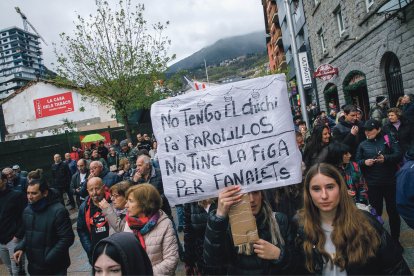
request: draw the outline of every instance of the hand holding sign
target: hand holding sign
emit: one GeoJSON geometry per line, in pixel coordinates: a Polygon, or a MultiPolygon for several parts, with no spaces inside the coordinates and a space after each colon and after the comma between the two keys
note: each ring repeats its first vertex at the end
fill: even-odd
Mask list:
{"type": "Polygon", "coordinates": [[[227,217],[231,206],[240,202],[243,195],[239,193],[242,187],[238,186],[229,186],[231,187],[224,188],[220,193],[218,199],[217,216],[222,217],[227,217]]]}

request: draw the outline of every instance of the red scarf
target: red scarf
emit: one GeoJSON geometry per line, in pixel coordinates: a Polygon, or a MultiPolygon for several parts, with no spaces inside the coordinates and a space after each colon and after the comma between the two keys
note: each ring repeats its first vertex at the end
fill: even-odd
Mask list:
{"type": "Polygon", "coordinates": [[[139,240],[144,250],[146,250],[145,239],[144,241],[143,235],[144,235],[150,232],[157,224],[158,220],[160,217],[160,212],[157,212],[150,217],[145,217],[141,218],[126,216],[126,221],[133,232],[139,240]]]}
{"type": "MultiPolygon", "coordinates": [[[[91,202],[91,197],[89,196],[86,206],[85,215],[86,226],[87,226],[89,233],[91,233],[91,227],[93,224],[93,218],[90,217],[90,204],[94,204],[95,203],[91,202]]],[[[104,195],[105,199],[109,202],[110,202],[110,192],[109,190],[105,185],[104,190],[105,190],[104,195]]],[[[94,217],[96,217],[100,215],[102,213],[98,212],[94,214],[94,217]]],[[[106,219],[105,222],[107,221],[106,219]]]]}

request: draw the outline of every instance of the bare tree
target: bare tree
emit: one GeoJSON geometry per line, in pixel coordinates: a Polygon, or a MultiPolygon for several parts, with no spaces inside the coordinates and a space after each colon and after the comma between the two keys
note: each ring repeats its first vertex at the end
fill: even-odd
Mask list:
{"type": "Polygon", "coordinates": [[[133,110],[150,107],[152,103],[162,98],[162,94],[155,89],[156,85],[167,65],[174,57],[167,54],[170,41],[163,33],[169,21],[164,24],[158,23],[149,26],[143,15],[145,9],[143,4],[132,5],[130,0],[124,1],[120,0],[114,11],[106,1],[96,0],[96,14],[90,16],[86,19],[78,15],[73,36],[62,33],[59,48],[55,45],[55,53],[57,57],[57,70],[61,81],[69,82],[80,87],[80,92],[93,98],[101,104],[114,108],[125,127],[127,137],[131,139],[131,129],[128,122],[128,116],[133,110]]]}

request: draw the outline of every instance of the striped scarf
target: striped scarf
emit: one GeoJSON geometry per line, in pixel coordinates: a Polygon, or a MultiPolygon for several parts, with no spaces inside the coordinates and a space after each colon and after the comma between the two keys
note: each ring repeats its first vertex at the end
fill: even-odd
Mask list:
{"type": "Polygon", "coordinates": [[[146,247],[145,242],[143,236],[149,232],[156,226],[157,222],[160,217],[160,212],[157,212],[150,217],[137,218],[132,216],[132,217],[127,214],[126,217],[126,221],[133,232],[139,240],[145,251],[146,247]]]}

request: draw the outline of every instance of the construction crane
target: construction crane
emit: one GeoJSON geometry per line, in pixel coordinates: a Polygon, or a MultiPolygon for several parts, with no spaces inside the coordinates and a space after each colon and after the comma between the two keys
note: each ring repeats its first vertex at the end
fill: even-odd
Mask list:
{"type": "Polygon", "coordinates": [[[16,12],[22,17],[23,22],[23,26],[25,31],[29,31],[28,25],[36,34],[44,43],[46,45],[48,45],[44,39],[38,32],[35,28],[28,20],[25,14],[21,11],[19,7],[15,7],[16,12]]]}

